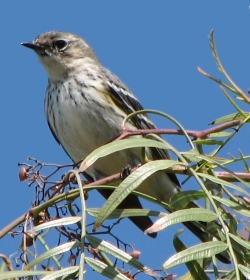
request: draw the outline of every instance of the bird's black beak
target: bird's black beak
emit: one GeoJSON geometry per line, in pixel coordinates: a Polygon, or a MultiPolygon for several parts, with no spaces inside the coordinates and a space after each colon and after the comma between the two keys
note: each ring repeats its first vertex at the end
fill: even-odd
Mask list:
{"type": "Polygon", "coordinates": [[[33,43],[27,42],[22,42],[21,45],[22,45],[33,50],[37,52],[44,52],[45,50],[46,49],[42,46],[37,45],[33,43]]]}

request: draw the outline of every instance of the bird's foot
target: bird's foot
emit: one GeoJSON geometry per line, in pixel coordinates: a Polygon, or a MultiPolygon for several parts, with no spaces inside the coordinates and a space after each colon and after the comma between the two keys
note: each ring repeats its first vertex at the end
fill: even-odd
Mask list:
{"type": "Polygon", "coordinates": [[[122,168],[120,175],[120,178],[123,180],[131,174],[131,171],[132,169],[130,165],[125,166],[127,167],[122,168]]]}

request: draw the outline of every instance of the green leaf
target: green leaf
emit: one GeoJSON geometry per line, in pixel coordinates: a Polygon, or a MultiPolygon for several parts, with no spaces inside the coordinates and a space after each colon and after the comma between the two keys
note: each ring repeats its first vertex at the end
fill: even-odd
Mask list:
{"type": "MultiPolygon", "coordinates": [[[[165,216],[166,213],[162,212],[154,211],[147,209],[116,209],[105,219],[118,219],[127,217],[140,216],[148,216],[161,217],[165,216]]],[[[102,208],[90,208],[86,209],[86,212],[92,216],[97,217],[100,211],[102,211],[102,208]]]]}
{"type": "Polygon", "coordinates": [[[23,271],[15,271],[1,272],[0,275],[0,280],[4,280],[9,279],[19,278],[31,276],[44,275],[49,274],[50,272],[42,270],[43,271],[36,270],[38,271],[27,271],[21,270],[23,271]]]}
{"type": "Polygon", "coordinates": [[[226,91],[223,87],[220,87],[221,90],[231,104],[238,113],[241,114],[241,115],[244,119],[247,118],[247,114],[240,108],[234,100],[226,91]]]}
{"type": "Polygon", "coordinates": [[[228,249],[228,245],[222,242],[218,241],[210,241],[212,242],[207,242],[193,246],[170,257],[163,265],[163,269],[169,269],[175,266],[191,261],[198,259],[210,257],[220,253],[228,249]]]}
{"type": "Polygon", "coordinates": [[[202,199],[207,197],[205,193],[202,191],[182,191],[178,193],[177,193],[171,197],[170,201],[169,203],[172,208],[176,210],[185,208],[189,203],[199,199],[202,199]]]}
{"type": "Polygon", "coordinates": [[[250,197],[250,193],[243,189],[238,186],[226,181],[219,178],[218,177],[203,173],[197,173],[197,174],[199,177],[207,179],[215,183],[223,185],[229,187],[250,197]]]}
{"type": "MultiPolygon", "coordinates": [[[[197,155],[197,157],[198,159],[208,161],[206,162],[211,163],[218,167],[220,167],[229,173],[240,182],[245,185],[249,188],[250,186],[250,184],[246,182],[240,178],[228,169],[226,168],[218,162],[213,159],[210,158],[210,157],[202,155],[197,155]]],[[[203,174],[205,173],[197,173],[197,175],[202,176],[200,177],[209,176],[206,174],[203,176],[203,174]]],[[[226,185],[230,186],[230,183],[229,183],[225,181],[224,180],[224,185],[226,185]]],[[[213,181],[212,177],[214,176],[209,175],[211,176],[211,181],[213,181]]],[[[213,179],[215,180],[216,180],[216,179],[213,179]]],[[[214,177],[215,178],[217,177],[214,177]]]]}
{"type": "Polygon", "coordinates": [[[242,274],[248,279],[249,279],[250,275],[250,268],[242,265],[240,264],[239,263],[238,267],[242,274]]]}
{"type": "Polygon", "coordinates": [[[198,157],[196,156],[200,155],[199,151],[195,148],[191,150],[186,152],[181,152],[181,155],[187,159],[191,162],[198,162],[201,160],[196,158],[198,157]]]}
{"type": "Polygon", "coordinates": [[[221,131],[222,132],[218,132],[209,134],[210,139],[211,138],[214,138],[227,137],[231,135],[231,132],[227,132],[221,131]]]}
{"type": "Polygon", "coordinates": [[[223,145],[224,142],[223,141],[208,139],[200,139],[202,140],[197,140],[193,141],[195,144],[200,145],[223,145]]]}
{"type": "Polygon", "coordinates": [[[238,113],[235,113],[225,116],[222,117],[215,120],[215,122],[214,120],[212,124],[216,125],[219,124],[231,121],[234,120],[241,119],[244,117],[240,114],[238,113]]]}
{"type": "Polygon", "coordinates": [[[249,250],[250,250],[250,242],[243,239],[230,233],[228,233],[231,238],[234,239],[234,240],[245,248],[249,250]]]}
{"type": "Polygon", "coordinates": [[[166,214],[165,217],[163,217],[158,220],[148,229],[144,232],[148,234],[162,230],[167,227],[175,224],[180,223],[191,221],[197,221],[210,222],[214,220],[218,217],[215,213],[207,209],[197,208],[189,208],[191,209],[187,209],[179,210],[175,212],[170,214],[166,214]]]}
{"type": "Polygon", "coordinates": [[[110,254],[116,258],[122,260],[122,261],[131,265],[136,268],[136,269],[141,270],[144,268],[144,265],[138,261],[132,258],[129,254],[106,241],[102,240],[90,235],[86,235],[86,237],[90,243],[93,247],[99,249],[99,250],[110,254]]]}
{"type": "Polygon", "coordinates": [[[63,252],[67,252],[81,246],[81,243],[79,242],[72,241],[53,248],[45,252],[39,256],[34,259],[34,260],[24,267],[24,270],[28,270],[34,266],[49,258],[50,258],[55,255],[65,253],[63,252]]]}
{"type": "Polygon", "coordinates": [[[94,270],[106,277],[110,279],[119,280],[129,280],[129,278],[122,274],[117,270],[111,267],[96,259],[86,257],[85,260],[88,265],[94,270]]]}
{"type": "MultiPolygon", "coordinates": [[[[203,268],[201,268],[200,264],[195,260],[185,263],[189,271],[187,275],[186,273],[186,278],[182,277],[178,279],[180,279],[185,280],[183,279],[191,279],[189,280],[196,279],[205,280],[209,280],[209,279],[205,273],[203,268]],[[190,278],[189,277],[190,275],[190,278]]],[[[173,244],[177,252],[179,252],[187,249],[186,247],[180,239],[179,240],[178,234],[176,234],[173,241],[173,244]]]]}
{"type": "Polygon", "coordinates": [[[81,217],[76,216],[74,217],[67,217],[54,220],[44,223],[35,227],[34,229],[35,231],[39,231],[45,229],[47,229],[53,227],[63,226],[71,224],[74,224],[80,221],[81,219],[81,217]]]}
{"type": "Polygon", "coordinates": [[[243,153],[239,150],[240,156],[242,157],[240,157],[242,164],[243,162],[245,172],[248,173],[249,171],[249,167],[247,161],[246,162],[245,157],[243,153]]]}
{"type": "Polygon", "coordinates": [[[59,279],[64,276],[65,278],[65,276],[69,276],[76,273],[79,269],[79,266],[69,266],[71,267],[64,268],[57,271],[54,271],[42,278],[40,279],[43,280],[50,280],[59,279]]]}
{"type": "Polygon", "coordinates": [[[249,217],[250,217],[250,211],[246,209],[240,205],[232,201],[225,198],[221,198],[216,196],[212,196],[212,198],[216,200],[229,207],[238,213],[244,216],[249,217]]]}
{"type": "Polygon", "coordinates": [[[103,252],[107,253],[124,262],[132,266],[138,270],[142,271],[147,274],[155,277],[159,276],[158,274],[154,272],[150,269],[137,260],[135,259],[130,255],[124,251],[118,248],[110,243],[106,241],[102,240],[90,235],[86,235],[86,237],[90,243],[93,247],[98,249],[103,252]]]}
{"type": "Polygon", "coordinates": [[[168,142],[161,142],[150,139],[142,138],[131,138],[129,139],[117,140],[102,146],[93,151],[90,155],[85,158],[83,162],[82,162],[78,171],[83,172],[84,171],[100,158],[104,157],[112,153],[126,149],[130,148],[147,147],[153,147],[161,149],[168,149],[172,147],[166,143],[168,142]]]}
{"type": "Polygon", "coordinates": [[[121,183],[115,190],[105,203],[97,218],[95,223],[94,230],[98,229],[102,223],[125,198],[134,190],[145,180],[154,173],[160,170],[164,170],[170,167],[181,163],[177,161],[170,160],[160,160],[148,162],[137,169],[124,180],[121,183]]]}

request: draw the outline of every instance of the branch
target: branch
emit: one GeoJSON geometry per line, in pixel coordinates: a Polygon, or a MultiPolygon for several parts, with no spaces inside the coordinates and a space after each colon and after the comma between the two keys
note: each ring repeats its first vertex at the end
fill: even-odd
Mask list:
{"type": "MultiPolygon", "coordinates": [[[[161,135],[159,134],[178,135],[183,135],[182,131],[178,129],[132,129],[134,130],[123,128],[121,133],[117,138],[116,136],[115,140],[120,140],[126,138],[130,136],[141,135],[146,135],[151,133],[154,134],[161,135]]],[[[202,131],[189,130],[185,130],[188,135],[193,137],[193,140],[204,139],[208,138],[212,133],[220,132],[226,129],[235,127],[241,123],[242,119],[236,119],[238,120],[233,120],[213,127],[202,131]]]]}

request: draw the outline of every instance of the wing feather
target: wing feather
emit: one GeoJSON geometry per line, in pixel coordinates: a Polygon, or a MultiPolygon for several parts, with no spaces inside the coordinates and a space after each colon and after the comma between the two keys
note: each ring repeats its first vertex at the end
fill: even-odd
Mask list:
{"type": "MultiPolygon", "coordinates": [[[[103,71],[107,79],[106,81],[109,88],[109,91],[112,99],[119,107],[123,109],[126,114],[130,114],[136,111],[143,110],[142,106],[136,98],[126,86],[120,79],[107,69],[103,67],[103,71]]],[[[139,129],[151,129],[156,128],[153,123],[146,114],[141,114],[135,116],[131,118],[131,120],[135,127],[139,129]]],[[[151,148],[153,159],[163,159],[170,158],[168,151],[163,149],[151,148]]],[[[180,186],[179,182],[175,174],[169,173],[168,175],[172,181],[179,186],[180,186]]]]}

